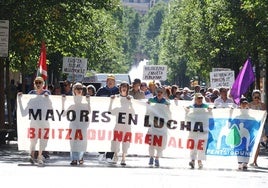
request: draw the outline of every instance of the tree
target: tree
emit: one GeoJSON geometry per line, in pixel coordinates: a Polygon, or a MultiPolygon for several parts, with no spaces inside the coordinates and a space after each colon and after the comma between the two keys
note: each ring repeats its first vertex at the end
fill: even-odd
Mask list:
{"type": "Polygon", "coordinates": [[[215,1],[206,1],[184,0],[180,1],[171,1],[169,12],[165,19],[161,29],[161,37],[160,60],[170,67],[169,75],[169,79],[187,86],[188,81],[191,77],[196,75],[208,82],[210,70],[215,67],[224,67],[233,69],[237,73],[249,55],[252,55],[252,60],[256,68],[257,81],[259,77],[259,69],[264,66],[260,61],[265,59],[266,55],[264,52],[267,48],[267,19],[267,2],[250,0],[244,1],[225,1],[221,0],[215,1]]]}
{"type": "Polygon", "coordinates": [[[160,45],[160,38],[159,40],[161,26],[167,10],[167,5],[164,1],[159,1],[154,5],[142,19],[141,30],[140,47],[141,45],[141,53],[145,55],[146,58],[150,60],[150,64],[159,64],[159,57],[158,57],[160,45]]]}
{"type": "MultiPolygon", "coordinates": [[[[94,0],[88,1],[78,1],[64,0],[58,1],[46,0],[38,0],[33,3],[27,0],[15,1],[2,1],[0,17],[10,20],[11,29],[10,36],[10,51],[11,69],[18,70],[24,75],[34,74],[36,67],[39,54],[40,44],[43,40],[47,43],[48,64],[60,64],[62,56],[71,56],[88,58],[88,67],[96,71],[106,72],[111,70],[114,72],[126,71],[128,67],[124,65],[124,57],[122,45],[122,30],[119,23],[114,17],[114,12],[121,8],[119,0],[113,1],[109,0],[101,1],[94,0]]],[[[49,68],[61,68],[56,65],[49,68]]],[[[55,71],[60,73],[60,70],[55,71]]]]}

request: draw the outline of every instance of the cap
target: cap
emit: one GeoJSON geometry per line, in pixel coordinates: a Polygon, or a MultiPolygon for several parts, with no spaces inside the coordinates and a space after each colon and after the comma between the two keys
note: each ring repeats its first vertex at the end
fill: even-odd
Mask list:
{"type": "Polygon", "coordinates": [[[96,91],[96,89],[94,85],[90,84],[86,87],[87,89],[92,88],[95,93],[96,91]]]}
{"type": "Polygon", "coordinates": [[[248,103],[248,102],[247,98],[243,97],[240,99],[240,104],[243,103],[248,103]]]}
{"type": "Polygon", "coordinates": [[[133,85],[136,84],[141,84],[141,80],[137,78],[135,80],[134,78],[133,85]]]}
{"type": "Polygon", "coordinates": [[[36,77],[34,81],[39,81],[44,82],[44,79],[42,77],[38,76],[39,77],[36,77]]]}
{"type": "Polygon", "coordinates": [[[148,87],[155,86],[155,82],[154,81],[151,81],[151,83],[150,81],[148,85],[150,86],[148,87]]]}
{"type": "Polygon", "coordinates": [[[197,98],[202,97],[204,96],[200,93],[195,93],[194,97],[197,98]]]}
{"type": "Polygon", "coordinates": [[[78,82],[74,84],[72,88],[74,89],[72,90],[74,90],[79,87],[82,88],[83,88],[83,85],[79,82],[78,82]]]}
{"type": "Polygon", "coordinates": [[[163,87],[158,87],[157,89],[156,87],[156,92],[161,92],[165,93],[165,88],[163,87]]]}
{"type": "Polygon", "coordinates": [[[190,89],[188,87],[184,87],[183,90],[184,91],[188,91],[189,93],[190,89]]]}
{"type": "Polygon", "coordinates": [[[110,79],[115,80],[115,75],[111,74],[107,76],[107,80],[110,79]]]}
{"type": "Polygon", "coordinates": [[[252,91],[252,98],[254,94],[257,93],[260,95],[261,95],[261,91],[257,89],[256,89],[252,91]]]}

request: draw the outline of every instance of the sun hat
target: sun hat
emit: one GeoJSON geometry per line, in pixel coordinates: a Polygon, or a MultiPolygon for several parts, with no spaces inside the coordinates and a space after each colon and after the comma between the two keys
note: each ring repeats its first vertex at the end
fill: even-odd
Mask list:
{"type": "Polygon", "coordinates": [[[107,80],[110,79],[115,80],[115,75],[111,74],[107,76],[107,80]]]}
{"type": "Polygon", "coordinates": [[[138,78],[136,78],[135,80],[134,78],[133,85],[137,84],[141,84],[141,80],[138,78]]]}
{"type": "Polygon", "coordinates": [[[34,82],[39,81],[44,82],[44,79],[41,77],[39,76],[35,78],[34,82]]]}

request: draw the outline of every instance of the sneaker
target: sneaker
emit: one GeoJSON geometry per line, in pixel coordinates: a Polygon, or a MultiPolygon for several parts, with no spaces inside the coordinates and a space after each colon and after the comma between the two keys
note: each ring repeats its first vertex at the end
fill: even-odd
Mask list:
{"type": "Polygon", "coordinates": [[[247,163],[242,163],[242,170],[247,170],[248,166],[247,167],[247,163]]]}
{"type": "Polygon", "coordinates": [[[240,163],[238,167],[239,170],[247,170],[248,166],[247,167],[247,163],[240,163]]]}
{"type": "Polygon", "coordinates": [[[44,163],[42,159],[40,157],[38,160],[38,165],[43,165],[44,163]]]}
{"type": "Polygon", "coordinates": [[[36,163],[35,162],[34,158],[32,157],[30,157],[29,162],[32,164],[36,163]]]}
{"type": "Polygon", "coordinates": [[[50,159],[49,152],[45,151],[42,153],[42,154],[45,159],[50,159]]]}
{"type": "Polygon", "coordinates": [[[195,165],[194,161],[190,161],[189,164],[189,166],[192,168],[190,169],[194,169],[195,165]]]}
{"type": "Polygon", "coordinates": [[[120,164],[122,166],[126,166],[126,164],[124,160],[122,160],[120,164]]]}
{"type": "Polygon", "coordinates": [[[77,165],[77,160],[72,160],[74,161],[71,161],[70,165],[74,166],[77,165]]]}
{"type": "Polygon", "coordinates": [[[112,164],[114,164],[114,161],[110,158],[106,158],[106,162],[112,164]]]}
{"type": "Polygon", "coordinates": [[[201,169],[203,168],[203,166],[202,162],[199,162],[198,164],[198,168],[201,169]]]}
{"type": "Polygon", "coordinates": [[[150,157],[149,161],[149,165],[153,165],[154,162],[154,158],[152,157],[150,157]]]}
{"type": "Polygon", "coordinates": [[[249,165],[256,168],[258,167],[258,164],[255,162],[254,162],[249,165]]]}
{"type": "Polygon", "coordinates": [[[106,159],[105,154],[101,154],[98,156],[98,160],[99,162],[106,161],[106,159]]]}
{"type": "Polygon", "coordinates": [[[79,159],[79,165],[83,165],[84,164],[84,160],[83,157],[80,161],[79,159]]]}
{"type": "Polygon", "coordinates": [[[112,163],[115,164],[117,164],[118,160],[118,156],[115,156],[115,154],[112,160],[112,163]]]}
{"type": "Polygon", "coordinates": [[[155,159],[155,166],[158,167],[160,166],[159,161],[159,159],[155,159]]]}

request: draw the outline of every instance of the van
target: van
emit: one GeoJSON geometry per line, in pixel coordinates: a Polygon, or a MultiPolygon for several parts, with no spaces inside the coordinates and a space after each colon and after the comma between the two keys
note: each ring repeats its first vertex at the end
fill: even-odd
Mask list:
{"type": "Polygon", "coordinates": [[[85,76],[82,82],[86,86],[90,84],[94,85],[97,91],[100,87],[102,87],[106,85],[106,79],[109,74],[113,74],[115,76],[116,84],[116,85],[120,85],[120,83],[125,82],[127,82],[130,86],[131,84],[131,79],[129,75],[130,74],[122,74],[104,73],[97,73],[92,76],[86,77],[85,76]]]}

